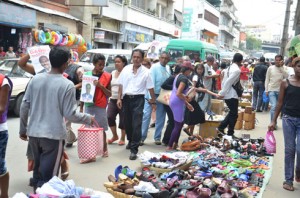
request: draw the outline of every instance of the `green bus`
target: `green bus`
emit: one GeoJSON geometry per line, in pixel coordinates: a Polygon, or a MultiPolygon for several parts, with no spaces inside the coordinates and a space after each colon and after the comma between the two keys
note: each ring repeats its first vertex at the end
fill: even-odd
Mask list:
{"type": "Polygon", "coordinates": [[[171,58],[170,62],[168,63],[171,65],[176,63],[176,59],[183,56],[189,56],[192,62],[199,58],[204,61],[209,54],[217,59],[219,59],[219,52],[217,47],[213,44],[205,42],[199,40],[185,39],[173,39],[171,40],[170,40],[166,48],[166,51],[170,54],[171,58]]]}

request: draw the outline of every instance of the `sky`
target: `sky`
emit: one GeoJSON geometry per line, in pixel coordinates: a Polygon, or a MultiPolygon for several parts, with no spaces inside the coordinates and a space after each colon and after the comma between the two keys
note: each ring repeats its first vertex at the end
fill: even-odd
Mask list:
{"type": "MultiPolygon", "coordinates": [[[[269,26],[273,29],[280,28],[282,29],[284,21],[286,6],[286,1],[288,0],[233,0],[237,9],[236,15],[243,26],[246,25],[264,25],[269,26]]],[[[294,11],[297,3],[297,0],[293,0],[295,1],[291,7],[291,19],[292,19],[295,13],[294,11]]],[[[294,21],[290,21],[290,26],[292,26],[294,21]]]]}

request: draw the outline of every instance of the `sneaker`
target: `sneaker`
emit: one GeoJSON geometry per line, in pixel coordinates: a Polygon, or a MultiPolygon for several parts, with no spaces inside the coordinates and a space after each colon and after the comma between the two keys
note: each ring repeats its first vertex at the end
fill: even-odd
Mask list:
{"type": "Polygon", "coordinates": [[[129,159],[132,160],[136,160],[137,159],[137,155],[133,153],[131,153],[129,159]]]}
{"type": "Polygon", "coordinates": [[[161,145],[161,141],[159,140],[155,140],[155,144],[157,145],[161,145]]]}
{"type": "Polygon", "coordinates": [[[141,142],[140,140],[139,146],[143,146],[144,144],[144,140],[142,140],[141,142]]]}

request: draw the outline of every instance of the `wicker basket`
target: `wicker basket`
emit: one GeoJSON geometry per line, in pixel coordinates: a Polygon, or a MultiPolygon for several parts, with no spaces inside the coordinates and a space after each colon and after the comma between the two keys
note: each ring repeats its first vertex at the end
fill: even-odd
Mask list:
{"type": "Polygon", "coordinates": [[[153,171],[154,171],[159,174],[167,172],[170,172],[177,169],[182,170],[186,170],[184,171],[188,170],[191,165],[193,161],[194,160],[190,160],[188,161],[182,165],[171,169],[157,168],[158,167],[149,166],[149,169],[153,171]]]}
{"type": "Polygon", "coordinates": [[[133,195],[127,195],[127,194],[115,191],[114,191],[110,188],[105,188],[107,189],[107,193],[108,192],[116,198],[139,198],[133,195]]]}

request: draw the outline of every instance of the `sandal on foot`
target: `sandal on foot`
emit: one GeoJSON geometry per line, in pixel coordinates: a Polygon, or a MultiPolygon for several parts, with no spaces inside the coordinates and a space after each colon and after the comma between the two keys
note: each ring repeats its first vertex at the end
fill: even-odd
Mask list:
{"type": "Polygon", "coordinates": [[[109,155],[108,156],[108,151],[105,151],[102,156],[104,158],[108,157],[109,155]]]}
{"type": "Polygon", "coordinates": [[[183,131],[189,136],[193,135],[189,132],[187,128],[184,128],[183,131]]]}
{"type": "Polygon", "coordinates": [[[294,188],[292,183],[288,182],[285,181],[283,184],[283,188],[286,190],[290,191],[294,191],[294,188]]]}
{"type": "Polygon", "coordinates": [[[125,145],[125,141],[120,140],[118,143],[119,146],[121,146],[125,145]]]}
{"type": "Polygon", "coordinates": [[[118,136],[117,138],[112,138],[107,141],[108,144],[112,144],[114,142],[118,140],[118,136]]]}

